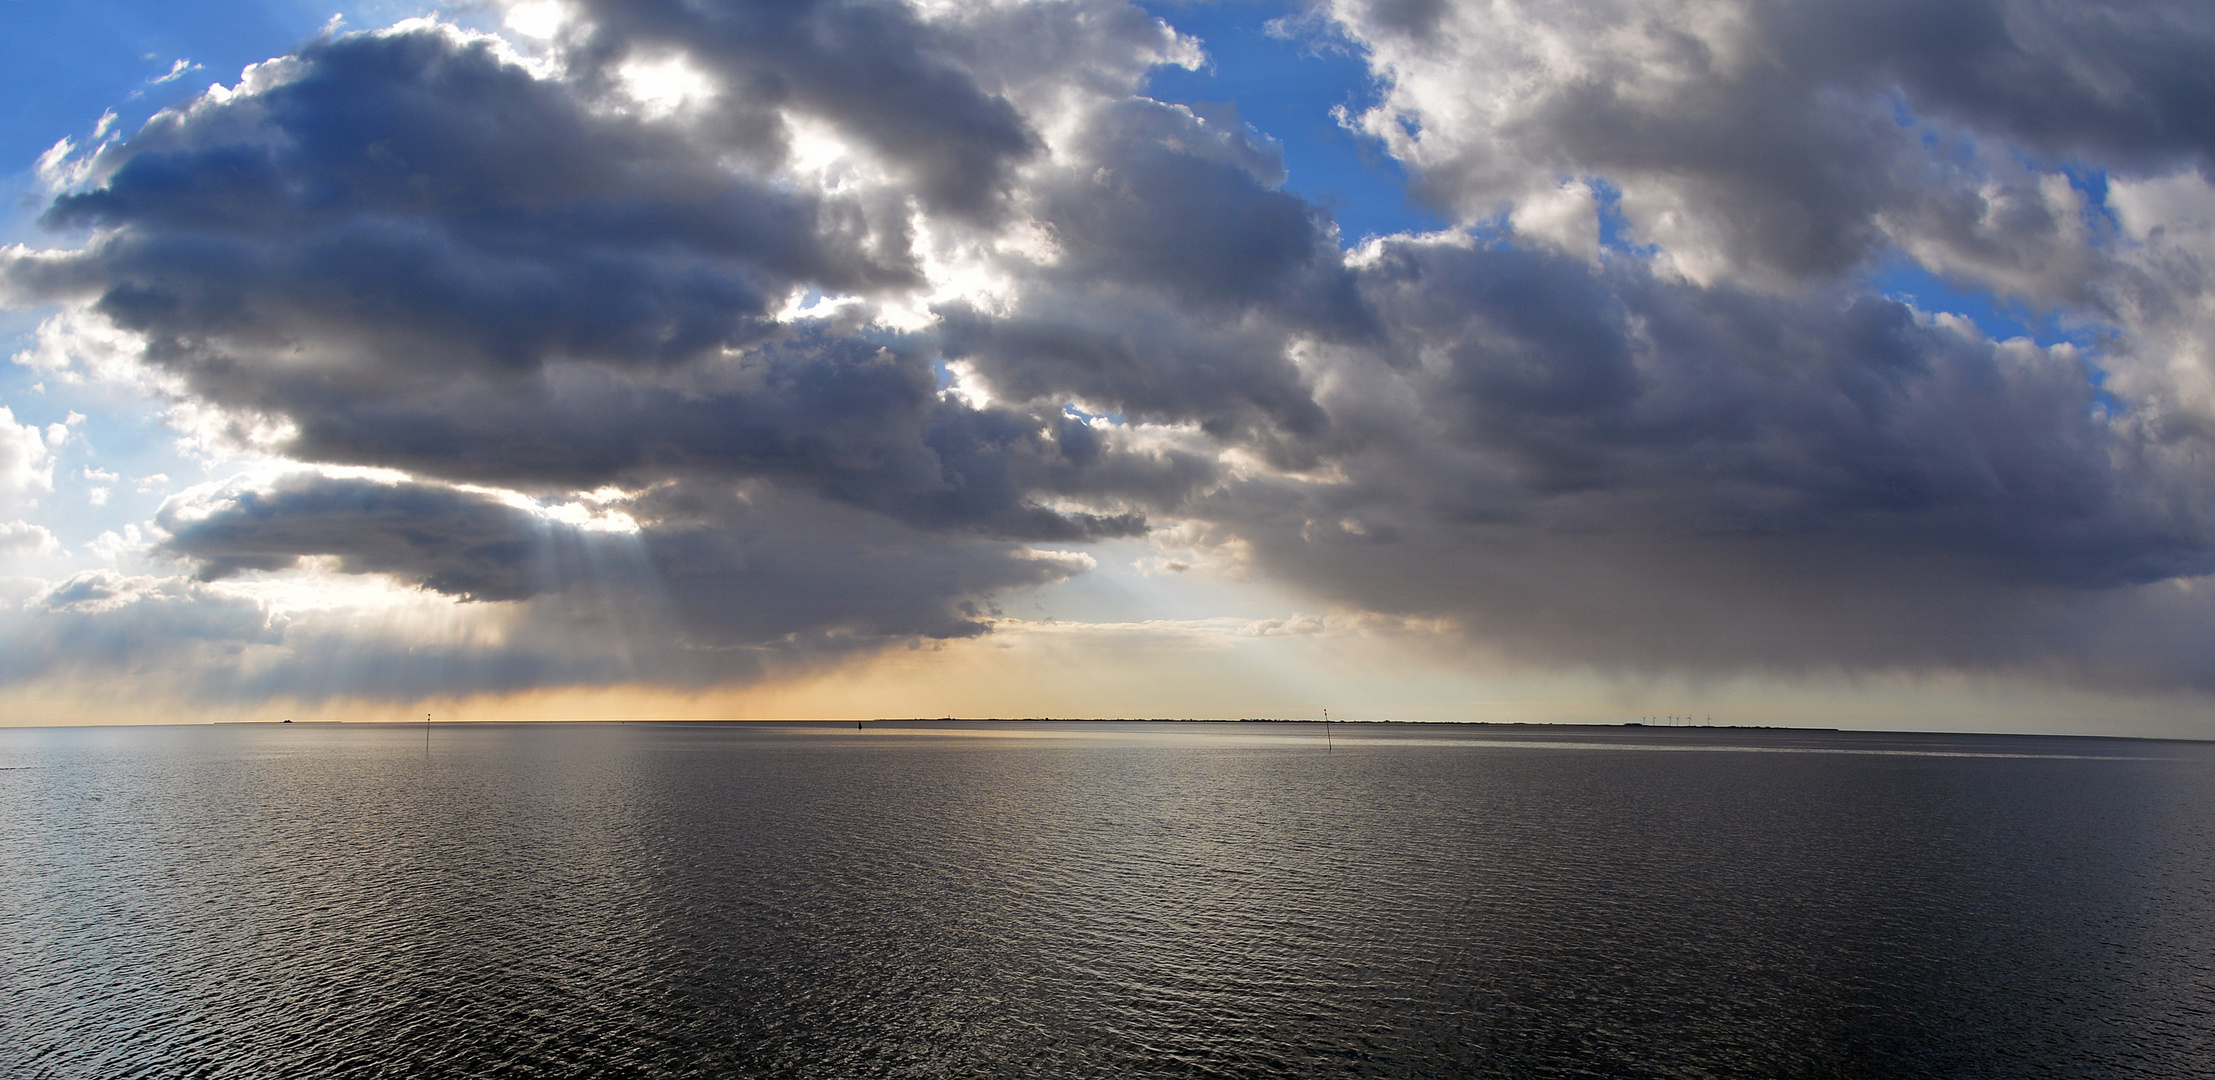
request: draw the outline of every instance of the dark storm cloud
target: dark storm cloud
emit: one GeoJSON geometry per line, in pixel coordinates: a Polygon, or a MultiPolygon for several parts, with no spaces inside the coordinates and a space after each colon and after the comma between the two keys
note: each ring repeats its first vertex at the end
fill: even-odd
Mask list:
{"type": "Polygon", "coordinates": [[[1058,579],[1080,563],[1003,544],[978,545],[959,536],[940,537],[837,504],[757,486],[738,493],[671,485],[620,504],[645,520],[642,531],[590,528],[480,492],[439,485],[300,472],[263,482],[174,496],[155,518],[168,534],[157,551],[191,561],[200,581],[218,581],[247,571],[284,569],[309,556],[333,556],[344,573],[375,574],[467,601],[509,601],[548,597],[551,604],[631,605],[652,597],[671,612],[671,638],[721,647],[762,644],[802,634],[868,638],[959,637],[984,632],[985,624],[959,610],[963,600],[1058,579]],[[611,589],[630,595],[613,599],[590,594],[611,589]]]}
{"type": "Polygon", "coordinates": [[[1951,0],[1947,3],[1879,0],[1867,3],[1780,4],[1763,12],[1791,67],[1845,81],[1895,80],[1916,109],[1958,119],[2045,154],[2094,157],[2123,168],[2164,168],[2180,161],[2215,162],[2215,117],[2206,106],[2215,95],[2215,10],[2194,2],[2059,3],[2042,0],[1951,0]]]}
{"type": "Polygon", "coordinates": [[[876,0],[769,0],[701,5],[668,0],[587,0],[579,6],[591,28],[571,51],[572,62],[602,70],[658,49],[681,51],[725,81],[729,93],[761,108],[788,106],[838,124],[909,173],[913,191],[933,208],[971,215],[989,212],[1011,183],[1010,170],[1042,149],[1037,136],[1010,101],[979,86],[941,34],[907,5],[876,0]]]}
{"type": "Polygon", "coordinates": [[[694,492],[655,493],[640,510],[661,524],[644,535],[650,559],[688,643],[704,649],[765,646],[792,652],[844,652],[907,639],[969,637],[988,632],[992,597],[1064,579],[1090,565],[1087,558],[915,529],[841,504],[763,486],[738,493],[694,492]]]}
{"type": "Polygon", "coordinates": [[[203,380],[212,392],[243,363],[285,354],[351,393],[372,393],[413,376],[477,369],[494,378],[562,356],[632,367],[680,363],[767,338],[766,313],[798,281],[846,292],[915,281],[904,250],[873,252],[863,210],[730,173],[682,130],[596,109],[565,85],[534,77],[480,41],[426,29],[311,43],[262,92],[160,115],[123,148],[100,188],[58,198],[44,217],[49,225],[109,230],[73,260],[18,269],[23,288],[53,296],[90,292],[118,325],[149,335],[158,361],[203,380]]]}
{"type": "Polygon", "coordinates": [[[214,506],[197,499],[171,499],[155,518],[170,535],[162,550],[197,562],[200,581],[219,580],[245,571],[286,569],[309,555],[336,556],[342,572],[387,574],[414,585],[470,601],[522,600],[555,583],[532,581],[533,558],[556,537],[575,544],[574,530],[479,494],[417,483],[383,483],[302,473],[282,477],[265,489],[239,489],[214,506]]]}
{"type": "Polygon", "coordinates": [[[255,407],[285,411],[300,428],[293,452],[317,460],[389,466],[447,479],[555,491],[650,483],[669,477],[761,477],[804,487],[917,524],[1014,538],[1061,540],[1142,532],[1143,520],[1132,515],[1047,512],[1036,499],[1089,488],[1084,472],[1103,452],[1094,431],[1062,414],[972,408],[938,393],[928,354],[900,344],[799,332],[750,350],[746,356],[668,380],[639,380],[592,365],[555,365],[528,382],[452,379],[405,398],[368,399],[336,392],[311,378],[266,378],[253,388],[255,407]]]}
{"type": "MultiPolygon", "coordinates": [[[[1673,670],[2006,664],[2114,648],[2133,589],[2215,571],[2215,483],[2123,419],[2110,417],[2072,352],[1993,342],[1964,324],[1919,319],[1904,304],[1842,291],[1792,298],[1669,282],[1623,259],[1599,268],[1562,256],[1443,242],[1389,241],[1362,277],[1402,363],[1350,368],[1325,402],[1338,426],[1344,482],[1317,485],[1261,479],[1226,487],[1195,512],[1231,524],[1267,570],[1366,609],[1455,617],[1502,651],[1545,661],[1673,670]],[[2109,625],[2072,621],[2069,612],[2105,612],[2109,625]]],[[[2200,683],[2202,672],[2178,666],[2164,678],[2200,683]]]]}
{"type": "Polygon", "coordinates": [[[1248,129],[1210,124],[1182,108],[1139,99],[1101,109],[1072,149],[1075,160],[1044,187],[1042,217],[1064,249],[1063,274],[1088,282],[1105,278],[1205,303],[1232,304],[1283,297],[1337,270],[1335,231],[1317,207],[1275,187],[1286,178],[1276,149],[1259,143],[1248,129]]]}
{"type": "Polygon", "coordinates": [[[939,396],[928,350],[891,339],[791,332],[765,316],[795,284],[847,292],[914,282],[904,248],[878,260],[862,210],[730,173],[693,133],[594,108],[568,85],[535,77],[481,41],[432,28],[312,43],[260,92],[164,115],[123,149],[102,187],[56,199],[48,223],[105,229],[81,254],[12,266],[17,286],[35,296],[91,295],[111,321],[148,338],[148,357],[208,400],[292,419],[300,431],[291,452],[315,460],[401,467],[449,479],[567,490],[682,473],[775,477],[927,525],[1042,539],[1131,534],[1144,526],[1133,514],[1049,513],[1031,495],[1074,487],[1069,476],[1099,452],[1091,432],[1059,415],[976,411],[939,396]]]}

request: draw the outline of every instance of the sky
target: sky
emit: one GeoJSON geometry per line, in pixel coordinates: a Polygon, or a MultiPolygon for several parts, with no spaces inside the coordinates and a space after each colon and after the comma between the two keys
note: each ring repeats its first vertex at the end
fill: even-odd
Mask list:
{"type": "Polygon", "coordinates": [[[2215,10],[2202,3],[2003,0],[1315,0],[1127,3],[1122,0],[505,0],[452,4],[0,2],[0,641],[0,725],[252,719],[991,716],[1304,717],[1617,723],[1668,716],[1741,724],[2215,737],[2215,10]]]}

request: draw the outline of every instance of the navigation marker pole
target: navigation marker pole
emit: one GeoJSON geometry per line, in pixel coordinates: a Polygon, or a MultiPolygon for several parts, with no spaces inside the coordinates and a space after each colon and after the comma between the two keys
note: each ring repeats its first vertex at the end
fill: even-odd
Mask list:
{"type": "Polygon", "coordinates": [[[1324,730],[1326,737],[1326,747],[1327,753],[1332,753],[1334,750],[1331,739],[1330,725],[1327,707],[1323,711],[1323,720],[1324,730]]]}
{"type": "Polygon", "coordinates": [[[430,753],[431,718],[432,714],[426,711],[425,743],[426,755],[430,753]]]}

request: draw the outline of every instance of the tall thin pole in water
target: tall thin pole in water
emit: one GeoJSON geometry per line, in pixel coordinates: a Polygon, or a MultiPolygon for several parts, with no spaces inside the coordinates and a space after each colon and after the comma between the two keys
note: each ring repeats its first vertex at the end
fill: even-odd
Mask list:
{"type": "Polygon", "coordinates": [[[1326,747],[1327,753],[1335,752],[1332,744],[1329,718],[1327,707],[1323,711],[1323,722],[1326,739],[1326,747]]]}
{"type": "Polygon", "coordinates": [[[426,755],[428,755],[430,751],[431,718],[432,714],[426,711],[425,743],[426,755]]]}

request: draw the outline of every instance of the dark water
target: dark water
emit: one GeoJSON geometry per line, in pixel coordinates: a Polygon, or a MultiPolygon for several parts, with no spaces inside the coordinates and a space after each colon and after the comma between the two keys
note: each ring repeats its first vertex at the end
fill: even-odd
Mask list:
{"type": "Polygon", "coordinates": [[[12,1078],[754,1076],[1629,1076],[2215,1076],[2215,745],[2101,740],[1601,729],[1339,728],[1330,754],[1311,725],[1076,725],[969,728],[645,724],[438,727],[426,756],[421,727],[297,726],[0,731],[0,1074],[12,1078]]]}

